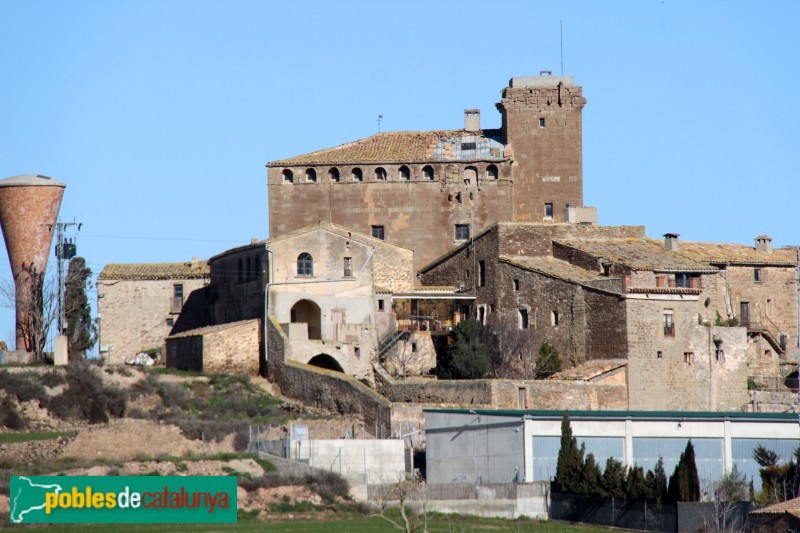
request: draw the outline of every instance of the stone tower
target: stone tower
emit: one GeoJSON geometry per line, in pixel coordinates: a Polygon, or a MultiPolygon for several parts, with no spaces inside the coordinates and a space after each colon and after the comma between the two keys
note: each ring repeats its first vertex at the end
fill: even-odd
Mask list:
{"type": "Polygon", "coordinates": [[[513,77],[502,93],[502,100],[497,106],[502,115],[502,131],[506,146],[506,155],[512,159],[512,171],[514,179],[514,194],[513,221],[535,221],[571,222],[568,208],[583,206],[582,165],[582,110],[586,102],[581,87],[573,85],[572,77],[566,76],[513,77]]]}
{"type": "Polygon", "coordinates": [[[15,283],[16,307],[16,350],[34,351],[34,346],[30,344],[30,336],[24,333],[43,317],[37,315],[32,300],[36,290],[41,291],[44,271],[45,272],[65,185],[45,176],[35,175],[18,175],[0,181],[0,221],[15,283]],[[32,284],[32,275],[36,275],[36,281],[32,284]]]}

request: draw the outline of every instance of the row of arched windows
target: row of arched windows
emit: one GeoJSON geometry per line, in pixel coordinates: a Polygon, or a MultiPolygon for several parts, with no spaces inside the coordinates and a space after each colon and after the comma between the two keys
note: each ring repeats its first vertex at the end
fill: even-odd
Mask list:
{"type": "Polygon", "coordinates": [[[254,257],[253,261],[251,261],[251,257],[247,256],[244,260],[240,257],[238,260],[238,265],[237,280],[240,282],[247,281],[258,278],[261,273],[261,257],[257,253],[254,257]]]}
{"type": "MultiPolygon", "coordinates": [[[[373,176],[376,181],[388,181],[389,175],[384,167],[375,167],[373,176]]],[[[404,164],[398,170],[398,179],[401,181],[410,181],[412,176],[410,168],[404,164]]],[[[421,168],[422,174],[422,179],[430,181],[435,179],[435,173],[432,165],[427,165],[421,168]]],[[[499,175],[497,165],[491,164],[486,167],[486,178],[490,180],[497,180],[499,175]]],[[[360,182],[364,180],[364,174],[361,168],[355,167],[351,170],[350,181],[360,182]]],[[[335,167],[331,167],[328,172],[329,179],[333,182],[341,182],[341,175],[339,169],[335,167]]],[[[318,182],[316,169],[310,168],[305,171],[305,181],[311,183],[318,182]]],[[[295,176],[293,171],[285,168],[282,172],[284,183],[294,183],[295,176]]],[[[473,166],[467,166],[464,173],[471,173],[477,180],[478,172],[477,167],[473,166]]]]}

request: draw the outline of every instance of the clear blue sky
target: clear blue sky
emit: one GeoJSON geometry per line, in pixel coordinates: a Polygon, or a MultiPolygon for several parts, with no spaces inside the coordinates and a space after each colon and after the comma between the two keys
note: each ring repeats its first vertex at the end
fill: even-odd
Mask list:
{"type": "MultiPolygon", "coordinates": [[[[682,239],[752,243],[753,236],[770,233],[776,246],[800,243],[794,218],[798,195],[797,158],[800,136],[797,104],[800,1],[503,1],[310,1],[2,0],[0,8],[0,178],[25,173],[45,174],[67,184],[60,218],[84,223],[77,247],[96,274],[111,262],[170,262],[206,258],[255,237],[268,238],[266,162],[340,144],[376,133],[378,113],[383,115],[383,131],[463,128],[463,108],[481,108],[483,127],[498,127],[501,118],[493,107],[510,78],[549,70],[560,74],[559,23],[563,21],[563,74],[574,76],[588,100],[583,117],[585,205],[598,207],[600,224],[646,225],[649,237],[676,231],[682,239]]],[[[0,339],[13,340],[13,312],[0,311],[0,339]]],[[[4,246],[0,253],[0,278],[11,279],[4,246]]]]}

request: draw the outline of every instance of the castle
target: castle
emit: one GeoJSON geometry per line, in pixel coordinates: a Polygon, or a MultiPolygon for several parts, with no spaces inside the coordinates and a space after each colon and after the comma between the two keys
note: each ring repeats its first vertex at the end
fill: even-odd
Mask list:
{"type": "Polygon", "coordinates": [[[502,92],[502,101],[496,105],[502,116],[501,129],[480,129],[480,110],[466,109],[464,130],[413,132],[385,132],[340,146],[268,163],[270,236],[275,237],[325,220],[414,250],[417,269],[499,221],[597,223],[595,210],[583,207],[582,142],[582,111],[586,102],[580,86],[574,85],[572,77],[542,75],[535,77],[514,77],[502,92]]]}

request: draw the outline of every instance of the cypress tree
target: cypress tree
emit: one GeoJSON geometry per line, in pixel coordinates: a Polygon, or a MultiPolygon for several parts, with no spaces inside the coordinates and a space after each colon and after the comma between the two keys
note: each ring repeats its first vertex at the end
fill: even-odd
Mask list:
{"type": "Polygon", "coordinates": [[[73,257],[69,263],[65,284],[64,306],[67,325],[66,330],[66,335],[68,339],[68,351],[70,361],[76,361],[84,358],[86,353],[94,346],[96,339],[96,328],[91,318],[91,309],[86,291],[91,285],[90,279],[93,272],[86,265],[84,258],[80,257],[73,257]]]}
{"type": "Polygon", "coordinates": [[[595,498],[605,498],[606,496],[602,483],[602,475],[599,467],[596,462],[593,454],[589,453],[586,457],[582,472],[582,487],[581,494],[595,498]]]}
{"type": "Polygon", "coordinates": [[[625,474],[625,470],[621,462],[612,457],[608,457],[602,479],[602,483],[603,489],[607,497],[611,497],[617,499],[624,500],[626,496],[624,488],[625,474]]]}
{"type": "Polygon", "coordinates": [[[568,412],[565,412],[561,424],[561,446],[558,454],[556,474],[552,484],[554,492],[571,493],[580,493],[581,487],[581,476],[583,468],[583,458],[585,447],[578,448],[576,438],[573,436],[568,412]]]}
{"type": "Polygon", "coordinates": [[[625,485],[625,490],[628,501],[635,502],[641,502],[647,500],[648,492],[645,481],[645,477],[642,466],[641,467],[635,465],[628,469],[625,485]]]}
{"type": "Polygon", "coordinates": [[[654,471],[654,482],[653,491],[654,499],[657,503],[661,504],[666,502],[668,498],[667,491],[667,478],[664,467],[663,459],[660,456],[654,471]]]}
{"type": "Polygon", "coordinates": [[[668,491],[668,495],[670,503],[681,502],[696,502],[700,500],[700,484],[696,466],[694,449],[690,439],[685,449],[673,473],[670,477],[668,491]]]}

